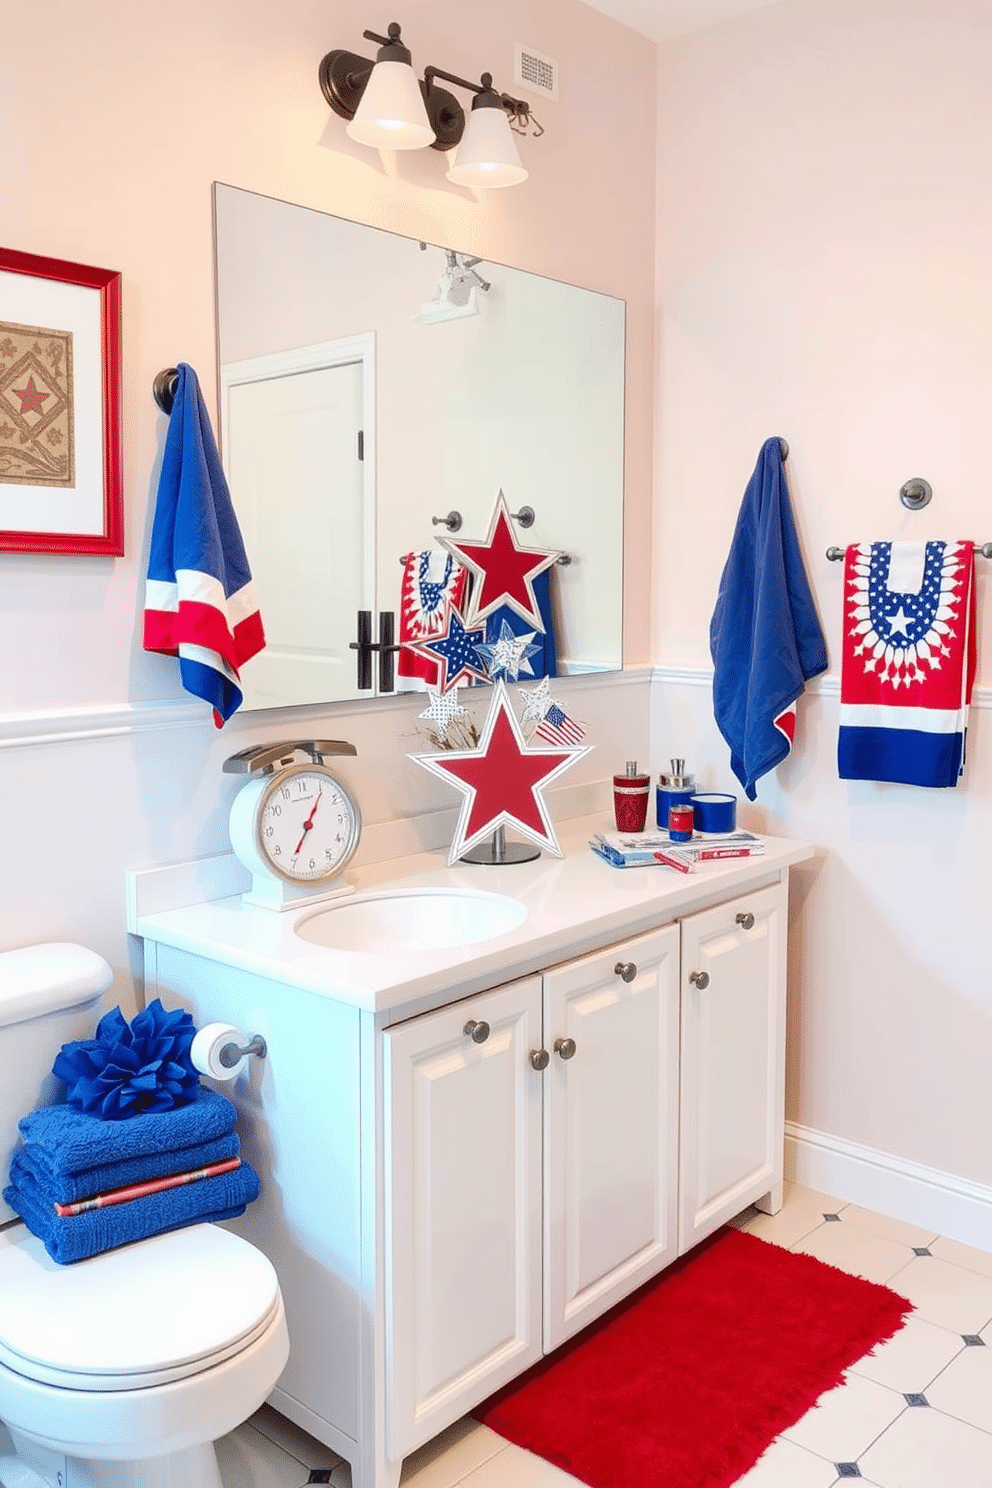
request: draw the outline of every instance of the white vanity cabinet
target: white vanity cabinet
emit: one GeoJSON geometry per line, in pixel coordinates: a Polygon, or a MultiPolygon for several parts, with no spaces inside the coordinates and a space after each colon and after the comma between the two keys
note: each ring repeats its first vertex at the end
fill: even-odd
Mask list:
{"type": "Polygon", "coordinates": [[[679,932],[675,925],[385,1030],[383,1063],[386,1106],[386,1345],[390,1363],[388,1456],[401,1458],[639,1286],[675,1257],[678,1142],[679,932]]]}
{"type": "Polygon", "coordinates": [[[772,1213],[781,1206],[783,1156],[787,890],[784,882],[687,917],[682,922],[681,1086],[679,1184],[679,1250],[685,1252],[754,1201],[765,1199],[772,1213]]]}
{"type": "MultiPolygon", "coordinates": [[[[190,883],[205,871],[185,868],[174,891],[163,869],[132,885],[130,928],[145,941],[145,997],[190,1010],[197,1025],[221,1020],[265,1039],[268,1052],[222,1088],[238,1106],[243,1151],[261,1175],[262,1195],[232,1227],[271,1256],[281,1282],[290,1333],[290,1359],[270,1399],[275,1408],[351,1462],[353,1488],[396,1488],[404,1457],[584,1327],[751,1201],[774,1210],[781,1202],[784,1121],[785,953],[788,867],[813,855],[808,846],[766,839],[766,856],[686,876],[646,869],[612,871],[581,844],[563,860],[468,871],[427,866],[391,884],[512,895],[527,906],[526,922],[498,939],[449,951],[337,953],[296,935],[298,916],[251,908],[232,892],[190,903],[190,883]]],[[[382,875],[359,869],[358,893],[375,893],[382,875]]]]}

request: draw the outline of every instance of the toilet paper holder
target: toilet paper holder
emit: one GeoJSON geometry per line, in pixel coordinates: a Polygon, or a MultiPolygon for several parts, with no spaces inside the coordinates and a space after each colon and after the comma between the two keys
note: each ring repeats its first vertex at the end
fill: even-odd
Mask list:
{"type": "Polygon", "coordinates": [[[227,1069],[234,1068],[243,1058],[252,1055],[265,1059],[267,1052],[267,1046],[263,1036],[255,1034],[243,1048],[233,1041],[223,1044],[218,1052],[218,1058],[221,1064],[227,1069]]]}

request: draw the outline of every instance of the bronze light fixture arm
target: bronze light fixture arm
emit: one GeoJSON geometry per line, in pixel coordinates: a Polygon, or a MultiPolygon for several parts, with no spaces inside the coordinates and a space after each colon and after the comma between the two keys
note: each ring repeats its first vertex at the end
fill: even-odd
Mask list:
{"type": "Polygon", "coordinates": [[[429,113],[431,112],[430,98],[435,77],[463,88],[477,95],[477,102],[472,106],[501,106],[511,121],[520,124],[525,128],[528,122],[532,122],[537,132],[544,133],[535,120],[531,120],[530,109],[526,101],[514,98],[493,88],[493,75],[487,72],[481,75],[480,83],[476,84],[434,66],[428,66],[423,74],[429,113]]]}

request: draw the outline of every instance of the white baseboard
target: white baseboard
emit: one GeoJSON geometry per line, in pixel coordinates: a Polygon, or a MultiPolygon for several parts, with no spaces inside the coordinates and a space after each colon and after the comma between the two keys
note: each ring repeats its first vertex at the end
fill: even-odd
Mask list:
{"type": "Polygon", "coordinates": [[[968,1245],[992,1252],[992,1188],[815,1130],[793,1123],[787,1123],[785,1141],[785,1177],[790,1181],[834,1197],[916,1225],[968,1245]]]}

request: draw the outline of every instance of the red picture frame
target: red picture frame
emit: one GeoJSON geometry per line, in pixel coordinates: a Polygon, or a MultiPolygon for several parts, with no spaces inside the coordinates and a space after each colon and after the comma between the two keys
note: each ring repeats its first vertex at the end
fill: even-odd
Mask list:
{"type": "Polygon", "coordinates": [[[0,247],[0,551],[120,555],[124,552],[121,398],[121,273],[0,247]]]}

